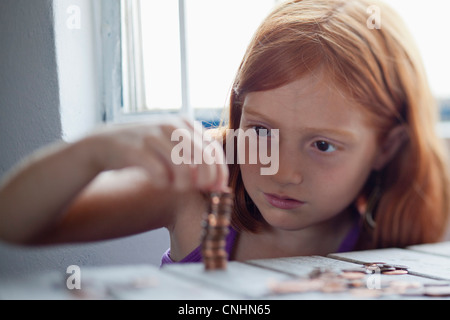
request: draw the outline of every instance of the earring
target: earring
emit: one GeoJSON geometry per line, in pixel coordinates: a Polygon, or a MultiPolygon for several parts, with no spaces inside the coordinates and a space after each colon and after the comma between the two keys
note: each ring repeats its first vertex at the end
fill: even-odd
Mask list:
{"type": "Polygon", "coordinates": [[[372,230],[375,228],[376,224],[374,217],[374,213],[379,201],[381,197],[381,189],[380,185],[376,185],[370,196],[368,200],[367,207],[364,215],[365,219],[365,220],[368,225],[372,230]]]}
{"type": "Polygon", "coordinates": [[[374,214],[382,194],[381,187],[381,179],[380,174],[376,173],[372,180],[375,185],[368,197],[364,196],[359,197],[356,202],[356,206],[359,213],[364,217],[364,221],[367,226],[372,230],[375,228],[376,224],[374,217],[374,214]]]}

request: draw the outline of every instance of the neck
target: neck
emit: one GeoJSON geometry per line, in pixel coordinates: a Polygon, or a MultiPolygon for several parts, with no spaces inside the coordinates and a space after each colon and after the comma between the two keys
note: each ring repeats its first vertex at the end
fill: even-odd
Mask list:
{"type": "Polygon", "coordinates": [[[235,254],[235,260],[242,260],[272,258],[298,256],[302,256],[319,255],[323,256],[338,251],[340,245],[353,226],[354,220],[350,211],[345,211],[334,218],[322,223],[299,230],[291,231],[274,228],[269,226],[258,233],[253,233],[243,232],[239,238],[235,254]]]}

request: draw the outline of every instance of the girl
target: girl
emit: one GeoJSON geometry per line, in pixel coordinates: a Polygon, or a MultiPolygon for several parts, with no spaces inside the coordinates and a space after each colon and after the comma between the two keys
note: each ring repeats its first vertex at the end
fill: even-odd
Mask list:
{"type": "MultiPolygon", "coordinates": [[[[169,157],[174,146],[170,138],[174,129],[183,128],[199,136],[187,122],[148,126],[127,127],[97,132],[74,144],[61,146],[32,160],[6,181],[0,195],[0,235],[6,240],[24,243],[52,243],[66,241],[89,241],[127,235],[166,226],[170,233],[171,248],[163,257],[163,263],[200,261],[199,246],[202,215],[206,207],[202,191],[223,190],[228,183],[235,192],[235,209],[232,219],[232,227],[227,240],[230,260],[240,260],[306,255],[324,255],[332,252],[409,245],[440,240],[445,230],[449,206],[448,175],[444,147],[434,131],[437,109],[426,80],[425,73],[413,42],[397,15],[382,3],[371,0],[304,0],[283,2],[264,21],[251,41],[237,74],[230,99],[229,129],[256,130],[259,142],[276,143],[279,151],[279,170],[273,175],[260,175],[262,163],[221,165],[222,151],[219,143],[215,147],[215,161],[193,166],[174,164],[169,157]],[[367,24],[367,8],[375,4],[379,7],[382,18],[381,29],[370,29],[367,24]],[[275,129],[279,129],[279,136],[274,135],[275,129]]],[[[223,128],[215,134],[228,143],[236,137],[226,136],[223,128]]],[[[203,148],[193,139],[194,148],[203,148]]]]}
{"type": "Polygon", "coordinates": [[[294,226],[294,217],[288,214],[282,215],[263,201],[267,194],[275,194],[274,202],[286,197],[298,200],[302,210],[311,207],[308,218],[315,221],[333,218],[342,223],[344,216],[357,210],[365,225],[359,227],[358,242],[354,248],[404,247],[411,244],[436,241],[440,238],[446,226],[449,204],[447,162],[441,140],[435,134],[437,111],[417,49],[399,16],[382,2],[360,0],[338,1],[305,0],[287,2],[279,6],[263,23],[252,40],[238,72],[231,97],[230,128],[251,126],[280,129],[282,135],[280,145],[280,172],[269,181],[252,174],[253,170],[245,166],[230,168],[231,183],[236,193],[238,207],[234,221],[238,230],[255,231],[276,223],[294,226]],[[367,10],[374,5],[378,6],[382,20],[381,29],[369,28],[367,10]],[[308,197],[316,198],[326,214],[309,202],[308,197]],[[346,138],[334,129],[350,133],[346,138]]]}

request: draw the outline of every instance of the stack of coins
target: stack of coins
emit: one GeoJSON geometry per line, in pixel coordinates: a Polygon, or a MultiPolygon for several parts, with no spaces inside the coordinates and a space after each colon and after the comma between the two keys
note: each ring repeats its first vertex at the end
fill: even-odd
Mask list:
{"type": "Polygon", "coordinates": [[[233,195],[230,189],[220,193],[210,193],[209,206],[206,216],[203,222],[202,246],[201,251],[205,270],[213,270],[226,269],[227,266],[228,254],[226,250],[226,237],[229,232],[230,219],[233,206],[233,195]]]}

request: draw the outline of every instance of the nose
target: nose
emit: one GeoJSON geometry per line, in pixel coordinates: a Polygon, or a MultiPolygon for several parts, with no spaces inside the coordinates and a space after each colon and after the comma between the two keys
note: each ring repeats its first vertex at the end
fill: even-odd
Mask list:
{"type": "Polygon", "coordinates": [[[290,184],[297,185],[302,183],[304,178],[302,173],[301,159],[300,155],[292,149],[284,148],[284,149],[280,147],[279,162],[279,166],[278,171],[273,177],[274,181],[281,185],[288,185],[290,184]]]}

